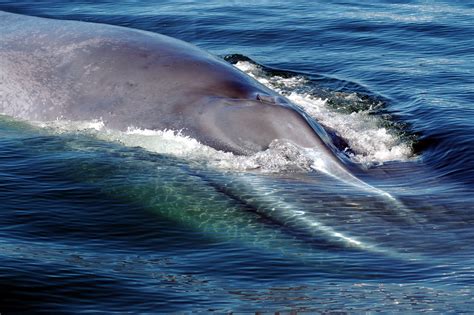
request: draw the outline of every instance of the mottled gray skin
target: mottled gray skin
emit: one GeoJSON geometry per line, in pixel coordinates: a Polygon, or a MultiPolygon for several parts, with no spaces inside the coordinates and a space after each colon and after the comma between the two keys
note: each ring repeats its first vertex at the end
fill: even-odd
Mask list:
{"type": "Polygon", "coordinates": [[[330,155],[328,136],[320,126],[294,107],[289,101],[268,89],[229,64],[188,43],[158,34],[115,26],[75,21],[61,21],[0,12],[0,113],[31,121],[52,121],[58,119],[78,121],[102,120],[107,127],[122,130],[132,127],[156,130],[170,129],[179,130],[205,144],[215,148],[240,154],[247,154],[266,149],[274,139],[285,139],[303,147],[317,147],[330,155]]]}

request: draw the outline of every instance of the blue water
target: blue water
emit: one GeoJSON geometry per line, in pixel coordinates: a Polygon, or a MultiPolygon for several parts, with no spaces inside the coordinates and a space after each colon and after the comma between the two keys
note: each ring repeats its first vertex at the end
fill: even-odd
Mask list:
{"type": "MultiPolygon", "coordinates": [[[[316,99],[327,99],[327,107],[339,115],[365,113],[362,130],[372,117],[410,151],[405,154],[375,159],[361,166],[358,176],[372,185],[391,192],[403,206],[403,212],[394,204],[347,186],[314,171],[238,172],[210,167],[203,162],[110,141],[89,133],[76,132],[54,133],[2,115],[0,121],[0,312],[79,312],[84,311],[123,312],[231,311],[386,312],[471,312],[474,305],[474,157],[474,5],[467,1],[354,1],[194,1],[0,1],[0,10],[36,16],[106,23],[157,32],[188,41],[233,63],[244,62],[263,71],[262,78],[306,78],[299,91],[289,85],[281,89],[285,92],[309,93],[316,99]],[[318,225],[313,234],[299,230],[264,209],[304,209],[318,225]],[[355,246],[340,234],[361,242],[355,246]]],[[[349,143],[354,153],[366,148],[371,138],[349,143]]]]}

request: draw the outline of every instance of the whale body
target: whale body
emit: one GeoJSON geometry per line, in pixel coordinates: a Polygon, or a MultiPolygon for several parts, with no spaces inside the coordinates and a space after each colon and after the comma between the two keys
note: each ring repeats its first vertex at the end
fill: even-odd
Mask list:
{"type": "MultiPolygon", "coordinates": [[[[28,121],[48,122],[56,120],[83,121],[100,120],[108,128],[124,131],[131,127],[152,130],[175,130],[213,148],[241,155],[247,155],[267,149],[274,140],[286,140],[305,150],[313,161],[313,168],[355,187],[383,197],[394,211],[409,219],[413,213],[390,194],[364,182],[352,174],[340,159],[328,133],[313,119],[285,98],[264,86],[226,62],[191,44],[160,34],[104,24],[56,20],[0,12],[0,113],[28,121]]],[[[257,211],[292,225],[312,235],[323,235],[352,247],[382,252],[315,221],[311,214],[300,210],[265,191],[256,198],[243,201],[254,205],[257,211]]],[[[237,187],[245,187],[258,192],[260,188],[254,179],[248,180],[244,177],[233,178],[237,187]]]]}

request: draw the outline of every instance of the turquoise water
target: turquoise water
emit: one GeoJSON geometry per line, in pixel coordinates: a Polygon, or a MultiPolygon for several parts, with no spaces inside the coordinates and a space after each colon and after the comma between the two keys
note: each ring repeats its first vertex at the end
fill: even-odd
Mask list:
{"type": "Polygon", "coordinates": [[[443,1],[376,1],[366,5],[353,1],[312,2],[302,1],[206,1],[101,1],[0,1],[0,10],[44,17],[90,21],[131,27],[166,34],[192,43],[223,58],[290,99],[324,125],[341,136],[346,159],[360,166],[354,172],[366,183],[390,193],[394,200],[356,188],[310,168],[299,150],[277,146],[264,154],[243,159],[216,152],[178,135],[142,132],[116,133],[96,127],[95,121],[82,127],[69,121],[40,126],[0,116],[0,288],[0,312],[173,312],[191,310],[207,312],[306,311],[469,312],[474,305],[472,290],[474,265],[474,205],[474,135],[473,87],[474,7],[467,2],[443,1]]]}

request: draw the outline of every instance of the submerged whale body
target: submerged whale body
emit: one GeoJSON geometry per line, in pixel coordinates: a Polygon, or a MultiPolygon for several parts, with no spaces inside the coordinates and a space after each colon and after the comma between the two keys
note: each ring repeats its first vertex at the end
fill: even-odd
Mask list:
{"type": "Polygon", "coordinates": [[[318,125],[284,98],[260,84],[226,62],[192,45],[176,39],[154,33],[114,26],[76,21],[61,21],[0,12],[0,75],[3,79],[0,88],[0,113],[31,121],[51,121],[62,119],[74,121],[101,120],[108,128],[124,130],[130,127],[155,130],[179,130],[184,134],[214,148],[239,154],[249,154],[266,149],[274,139],[285,139],[303,147],[318,147],[326,151],[331,144],[327,133],[318,125]]]}
{"type": "MultiPolygon", "coordinates": [[[[154,130],[176,130],[216,149],[241,154],[250,154],[267,149],[274,140],[286,140],[304,149],[313,161],[313,168],[358,188],[383,197],[395,211],[409,217],[412,213],[389,194],[362,181],[350,173],[339,158],[327,132],[316,122],[286,99],[256,81],[226,62],[192,45],[176,39],[154,33],[114,26],[74,21],[61,21],[0,12],[0,113],[24,120],[46,122],[61,119],[72,121],[101,120],[108,129],[126,130],[131,127],[154,130]]],[[[311,235],[322,234],[351,246],[364,249],[371,248],[314,220],[311,216],[286,203],[272,203],[277,199],[265,192],[250,201],[259,211],[307,232],[311,235]]],[[[255,181],[237,178],[238,185],[259,191],[255,181]]]]}

